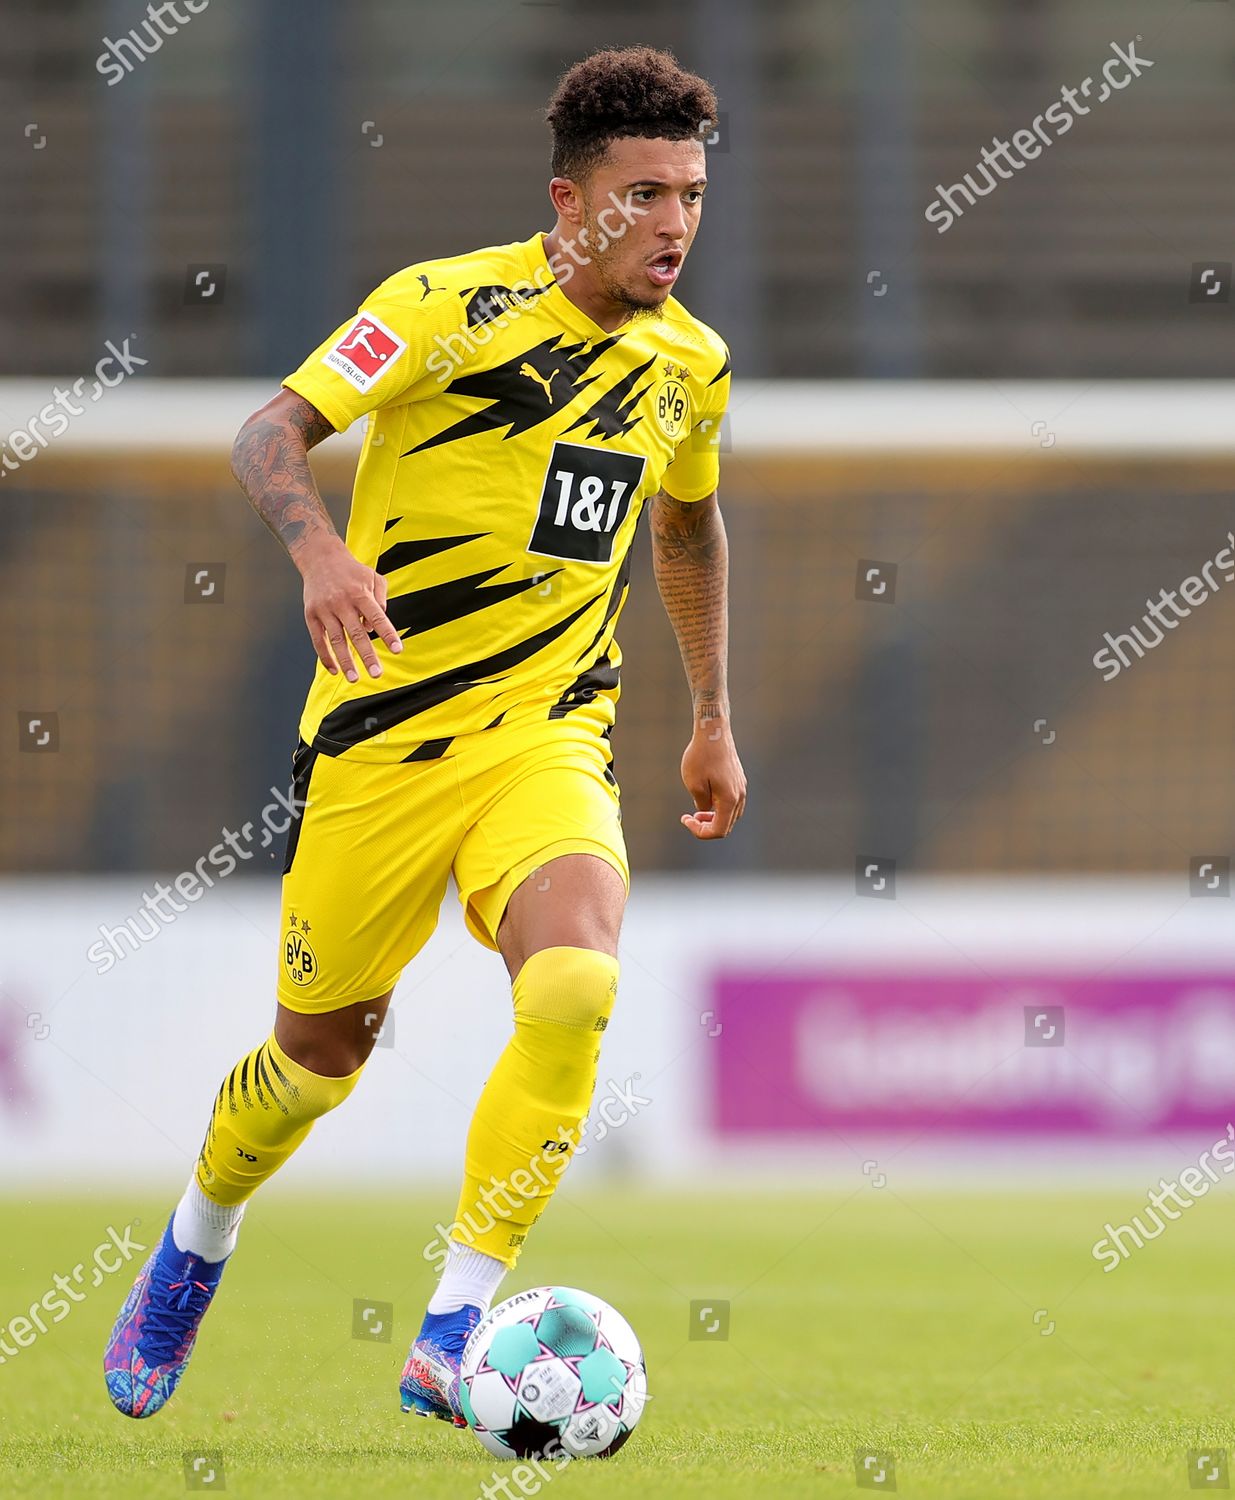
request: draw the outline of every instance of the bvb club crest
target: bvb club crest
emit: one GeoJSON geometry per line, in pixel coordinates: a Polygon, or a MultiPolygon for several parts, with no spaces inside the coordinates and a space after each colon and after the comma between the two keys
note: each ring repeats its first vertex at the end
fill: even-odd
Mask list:
{"type": "Polygon", "coordinates": [[[300,929],[297,925],[297,919],[293,913],[290,920],[290,928],[286,935],[283,954],[285,971],[292,982],[298,986],[307,986],[316,979],[318,972],[318,961],[306,935],[310,925],[306,919],[300,929]]]}
{"type": "Polygon", "coordinates": [[[665,376],[656,392],[655,407],[658,420],[664,434],[671,439],[677,440],[689,426],[690,410],[690,399],[684,384],[690,372],[684,367],[668,362],[661,368],[665,376]]]}

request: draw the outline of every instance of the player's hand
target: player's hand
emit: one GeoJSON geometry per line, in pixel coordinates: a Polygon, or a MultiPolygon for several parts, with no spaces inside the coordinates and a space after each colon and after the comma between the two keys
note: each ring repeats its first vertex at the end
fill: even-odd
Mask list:
{"type": "Polygon", "coordinates": [[[358,681],[359,673],[352,657],[351,646],[372,677],[380,677],[383,671],[368,632],[376,633],[395,654],[403,650],[403,642],[385,612],[388,586],[384,577],[358,561],[336,535],[312,543],[312,550],[302,549],[296,559],[304,578],[304,611],[306,624],[319,660],[333,676],[341,670],[350,682],[358,681]]]}
{"type": "Polygon", "coordinates": [[[681,823],[698,839],[720,839],[729,834],[744,811],[747,787],[745,775],[736,751],[727,720],[713,719],[699,722],[681,763],[682,781],[695,803],[695,813],[681,815],[681,823]]]}

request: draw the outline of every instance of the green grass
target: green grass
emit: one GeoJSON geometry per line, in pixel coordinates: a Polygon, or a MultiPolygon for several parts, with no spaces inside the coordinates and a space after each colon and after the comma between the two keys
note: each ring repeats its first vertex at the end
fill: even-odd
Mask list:
{"type": "MultiPolygon", "coordinates": [[[[576,1462],[545,1486],[561,1497],[719,1497],[851,1495],[856,1448],[893,1453],[900,1493],[913,1496],[1148,1500],[1187,1490],[1186,1449],[1235,1445],[1230,1418],[1232,1213],[1224,1193],[1205,1200],[1108,1276],[1088,1252],[1106,1217],[1127,1218],[1137,1194],[991,1197],[895,1194],[866,1185],[855,1196],[563,1194],[533,1239],[508,1289],[554,1281],[586,1287],[616,1303],[643,1337],[654,1399],[630,1444],[612,1463],[576,1462]],[[688,1339],[690,1299],[732,1299],[730,1337],[723,1343],[688,1339]]],[[[119,1272],[0,1370],[0,1491],[26,1496],[161,1497],[183,1493],[186,1450],[223,1450],[227,1494],[272,1500],[343,1496],[467,1500],[492,1483],[495,1465],[469,1434],[399,1415],[395,1386],[432,1282],[418,1251],[446,1199],[410,1202],[398,1195],[312,1202],[275,1194],[255,1206],[180,1393],[164,1414],[139,1424],[117,1416],[107,1402],[99,1365],[102,1343],[131,1277],[119,1272]],[[353,1297],[394,1302],[394,1341],[375,1345],[350,1337],[353,1297]]],[[[100,1198],[0,1202],[0,1324],[23,1312],[106,1235],[139,1214],[148,1230],[162,1219],[161,1204],[100,1198]]]]}

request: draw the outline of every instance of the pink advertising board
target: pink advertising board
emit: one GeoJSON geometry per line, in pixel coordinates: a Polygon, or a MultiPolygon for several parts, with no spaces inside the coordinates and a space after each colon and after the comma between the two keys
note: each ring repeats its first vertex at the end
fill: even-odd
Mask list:
{"type": "Polygon", "coordinates": [[[1104,974],[1001,971],[940,973],[850,971],[822,968],[796,972],[736,970],[719,973],[712,983],[713,1032],[709,1087],[712,1124],[724,1136],[807,1135],[848,1126],[1000,1134],[1062,1132],[1130,1137],[1225,1122],[1235,1109],[1235,971],[1104,974]]]}

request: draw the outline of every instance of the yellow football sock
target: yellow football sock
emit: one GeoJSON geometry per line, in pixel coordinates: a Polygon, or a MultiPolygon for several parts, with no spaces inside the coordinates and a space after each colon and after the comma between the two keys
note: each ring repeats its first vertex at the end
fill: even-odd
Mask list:
{"type": "Polygon", "coordinates": [[[600,1041],[615,1002],[619,966],[615,958],[595,950],[563,946],[540,950],[527,959],[513,982],[515,1032],[483,1089],[467,1138],[465,1175],[451,1237],[513,1266],[528,1231],[546,1205],[578,1141],[578,1128],[589,1107],[596,1081],[600,1041]]]}
{"type": "Polygon", "coordinates": [[[314,1121],[345,1100],[364,1069],[336,1078],[314,1074],[286,1055],[273,1036],[238,1063],[220,1088],[196,1168],[197,1183],[208,1199],[225,1206],[243,1203],[292,1154],[309,1133],[314,1121]]]}

